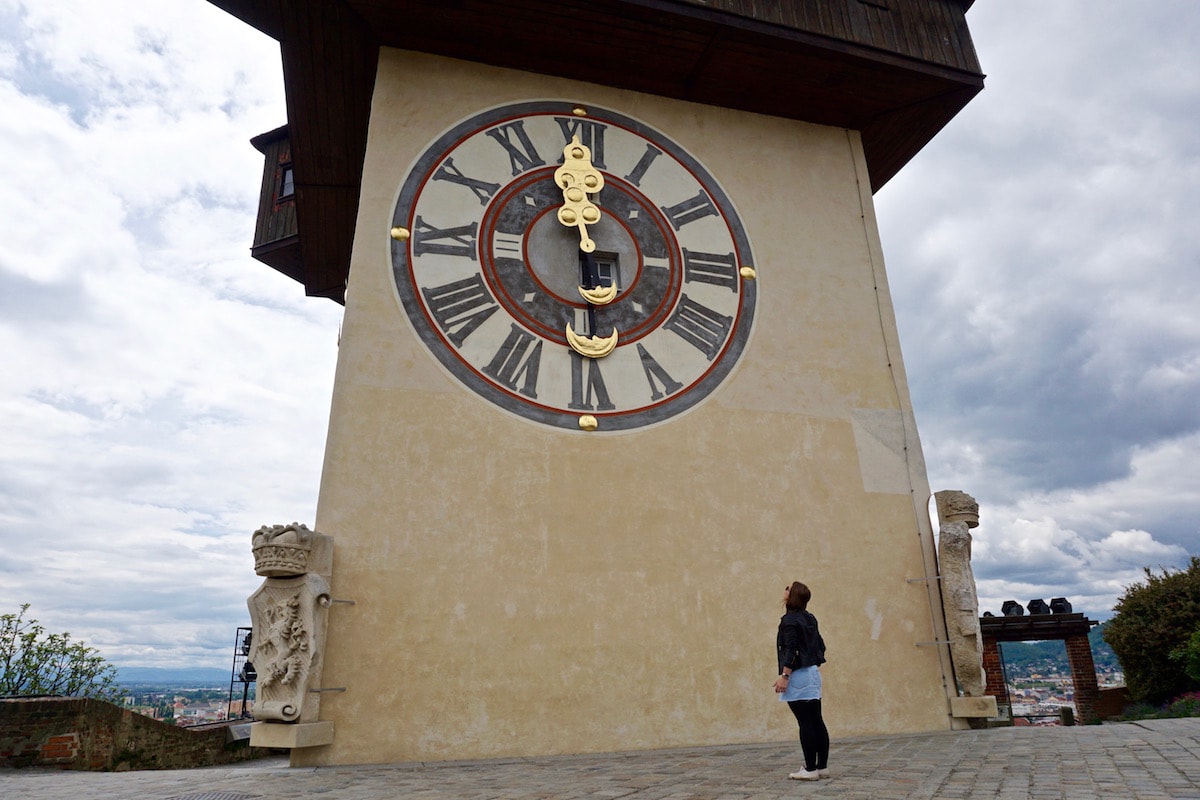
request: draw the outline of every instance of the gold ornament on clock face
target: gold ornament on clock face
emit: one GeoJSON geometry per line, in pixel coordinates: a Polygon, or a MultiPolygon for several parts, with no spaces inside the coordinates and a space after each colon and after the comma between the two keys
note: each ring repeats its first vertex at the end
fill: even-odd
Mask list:
{"type": "Polygon", "coordinates": [[[575,432],[630,430],[666,420],[698,404],[722,382],[744,350],[755,311],[755,272],[746,234],[729,198],[705,168],[672,140],[640,122],[611,111],[544,100],[493,108],[455,125],[427,147],[401,185],[391,228],[391,260],[401,305],[419,337],[444,366],[467,387],[498,406],[536,422],[575,432]]]}

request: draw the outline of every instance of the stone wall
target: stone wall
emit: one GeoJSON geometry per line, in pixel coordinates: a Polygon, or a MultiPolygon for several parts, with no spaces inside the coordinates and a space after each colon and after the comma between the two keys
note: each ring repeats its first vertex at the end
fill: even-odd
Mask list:
{"type": "Polygon", "coordinates": [[[1127,687],[1122,686],[1113,688],[1099,689],[1095,709],[1097,717],[1103,720],[1121,716],[1131,701],[1130,695],[1127,687]]]}
{"type": "Polygon", "coordinates": [[[230,741],[228,725],[199,728],[179,728],[102,701],[79,698],[14,698],[0,700],[0,767],[46,766],[83,770],[176,769],[230,763],[257,757],[265,752],[248,747],[248,740],[230,741]]]}

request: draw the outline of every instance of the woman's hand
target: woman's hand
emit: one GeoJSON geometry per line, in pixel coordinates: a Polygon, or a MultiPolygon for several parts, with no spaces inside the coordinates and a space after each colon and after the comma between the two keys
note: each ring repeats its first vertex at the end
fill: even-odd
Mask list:
{"type": "Polygon", "coordinates": [[[788,677],[784,675],[780,675],[774,683],[774,689],[775,693],[782,693],[786,691],[789,681],[788,677]]]}

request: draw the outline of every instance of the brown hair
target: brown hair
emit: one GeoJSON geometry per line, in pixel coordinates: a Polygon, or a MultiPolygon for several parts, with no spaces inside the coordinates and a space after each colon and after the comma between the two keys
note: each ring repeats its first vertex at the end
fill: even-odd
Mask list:
{"type": "Polygon", "coordinates": [[[788,596],[785,605],[786,610],[790,612],[795,611],[804,611],[811,597],[811,590],[803,583],[797,581],[792,583],[788,591],[788,596]]]}

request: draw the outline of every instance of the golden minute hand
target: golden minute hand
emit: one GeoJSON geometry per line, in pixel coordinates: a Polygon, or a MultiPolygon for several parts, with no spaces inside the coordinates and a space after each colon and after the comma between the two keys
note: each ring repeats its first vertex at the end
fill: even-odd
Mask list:
{"type": "Polygon", "coordinates": [[[590,149],[582,143],[576,134],[564,148],[564,163],[554,173],[555,182],[562,189],[564,202],[557,214],[559,221],[565,226],[578,228],[580,235],[580,249],[587,254],[595,251],[595,244],[588,235],[587,226],[596,224],[601,216],[599,208],[589,199],[589,195],[599,192],[604,186],[603,174],[592,166],[590,149]]]}

